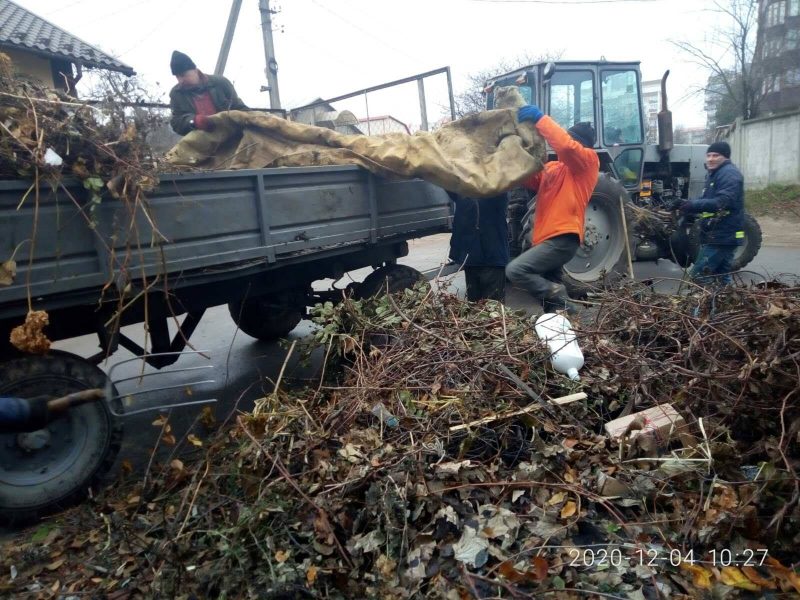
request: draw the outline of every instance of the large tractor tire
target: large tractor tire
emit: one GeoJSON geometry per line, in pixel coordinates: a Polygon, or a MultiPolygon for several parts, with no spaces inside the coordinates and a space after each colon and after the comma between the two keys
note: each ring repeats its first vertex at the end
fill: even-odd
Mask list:
{"type": "MultiPolygon", "coordinates": [[[[744,243],[736,248],[734,255],[732,268],[734,271],[741,270],[754,259],[760,250],[762,242],[762,232],[760,226],[754,217],[745,212],[743,229],[744,233],[744,243]]],[[[695,261],[700,249],[700,222],[698,219],[692,226],[689,232],[688,239],[688,254],[692,258],[691,263],[695,261]]]]}
{"type": "MultiPolygon", "coordinates": [[[[563,282],[572,298],[583,298],[591,291],[611,282],[625,272],[627,257],[620,203],[621,195],[627,205],[629,198],[626,190],[619,181],[601,172],[586,211],[584,223],[585,228],[584,241],[573,259],[565,265],[562,276],[563,282]]],[[[532,229],[536,198],[531,199],[523,224],[521,246],[523,251],[531,247],[532,229]]]]}
{"type": "MultiPolygon", "coordinates": [[[[112,466],[121,445],[123,431],[121,421],[112,415],[106,402],[98,401],[74,407],[54,420],[44,429],[27,433],[0,433],[0,523],[11,525],[27,523],[80,502],[112,466]]],[[[84,359],[64,352],[52,351],[44,356],[23,356],[0,363],[0,396],[31,398],[39,396],[59,397],[90,388],[105,388],[109,382],[104,372],[84,359]]],[[[115,412],[122,413],[121,403],[114,400],[115,412]]],[[[110,385],[112,395],[117,396],[116,387],[110,385]]]]}
{"type": "Polygon", "coordinates": [[[300,292],[285,292],[279,294],[259,296],[229,303],[228,306],[230,315],[239,328],[248,335],[261,341],[270,341],[284,337],[294,329],[302,319],[302,307],[304,295],[300,292]]]}
{"type": "Polygon", "coordinates": [[[355,299],[365,299],[370,297],[387,293],[391,294],[411,288],[417,283],[426,279],[421,272],[409,266],[396,264],[389,264],[378,268],[368,275],[355,289],[355,299]]]}

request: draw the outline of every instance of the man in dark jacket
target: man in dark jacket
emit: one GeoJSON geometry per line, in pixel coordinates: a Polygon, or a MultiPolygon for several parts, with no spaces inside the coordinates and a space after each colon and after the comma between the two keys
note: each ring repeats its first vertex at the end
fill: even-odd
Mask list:
{"type": "Polygon", "coordinates": [[[171,56],[170,68],[179,83],[170,90],[170,104],[172,112],[171,125],[176,134],[185,135],[195,129],[210,130],[211,126],[208,121],[207,117],[221,111],[230,110],[247,110],[247,106],[240,99],[230,81],[223,76],[207,75],[201,72],[187,55],[175,50],[171,56]]]}
{"type": "Polygon", "coordinates": [[[732,282],[731,274],[735,249],[744,242],[744,198],[743,177],[740,171],[730,160],[731,149],[727,142],[721,141],[712,144],[708,147],[706,157],[707,175],[702,197],[684,202],[681,208],[685,213],[698,213],[701,229],[701,249],[690,272],[691,279],[700,282],[704,282],[715,279],[724,285],[732,282]]]}
{"type": "Polygon", "coordinates": [[[464,267],[467,289],[467,299],[474,302],[483,299],[505,300],[505,268],[510,259],[507,221],[506,216],[508,201],[506,193],[483,199],[468,198],[451,194],[455,204],[455,213],[453,223],[453,231],[450,244],[450,259],[464,267]]]}

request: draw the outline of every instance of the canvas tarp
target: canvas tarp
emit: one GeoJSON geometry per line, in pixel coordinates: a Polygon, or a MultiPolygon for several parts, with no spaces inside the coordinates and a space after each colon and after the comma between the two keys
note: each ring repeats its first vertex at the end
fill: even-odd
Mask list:
{"type": "Polygon", "coordinates": [[[268,113],[237,111],[222,112],[210,117],[213,131],[192,131],[167,154],[167,159],[176,166],[210,170],[277,167],[357,164],[380,176],[391,179],[421,178],[453,192],[470,197],[486,197],[508,190],[542,169],[545,158],[545,144],[532,124],[516,122],[516,108],[505,108],[475,114],[447,124],[433,132],[419,132],[413,135],[394,133],[372,136],[342,134],[330,129],[288,121],[268,113]]]}

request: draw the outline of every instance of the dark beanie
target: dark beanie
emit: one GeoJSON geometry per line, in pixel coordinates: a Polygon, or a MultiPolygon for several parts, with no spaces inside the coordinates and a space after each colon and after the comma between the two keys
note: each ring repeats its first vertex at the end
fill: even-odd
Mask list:
{"type": "Polygon", "coordinates": [[[730,146],[727,142],[723,141],[718,141],[711,144],[707,149],[707,153],[717,153],[729,159],[731,154],[731,150],[730,146]]]}
{"type": "Polygon", "coordinates": [[[571,137],[583,145],[588,148],[592,148],[595,144],[596,136],[595,130],[591,123],[587,122],[578,122],[567,130],[571,137]]]}
{"type": "Polygon", "coordinates": [[[195,64],[190,57],[176,50],[173,51],[170,63],[172,74],[177,76],[187,71],[197,68],[195,64]]]}

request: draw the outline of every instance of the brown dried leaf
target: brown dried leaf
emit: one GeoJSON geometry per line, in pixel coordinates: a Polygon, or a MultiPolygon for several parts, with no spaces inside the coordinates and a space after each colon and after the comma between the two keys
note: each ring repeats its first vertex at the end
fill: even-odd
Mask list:
{"type": "Polygon", "coordinates": [[[751,591],[760,591],[760,586],[750,581],[738,567],[721,567],[720,579],[724,584],[751,591]]]}
{"type": "Polygon", "coordinates": [[[200,417],[200,422],[207,428],[213,427],[216,423],[216,419],[213,411],[210,406],[207,406],[202,409],[200,417]]]}
{"type": "Polygon", "coordinates": [[[532,561],[534,568],[533,574],[538,581],[542,581],[546,579],[548,575],[549,564],[547,560],[543,557],[539,556],[535,556],[532,561]]]}
{"type": "Polygon", "coordinates": [[[57,570],[60,567],[66,562],[66,557],[62,557],[46,565],[46,568],[51,571],[57,570]]]}
{"type": "Polygon", "coordinates": [[[14,260],[10,259],[0,264],[0,285],[7,286],[12,284],[17,273],[16,264],[14,260]]]}
{"type": "Polygon", "coordinates": [[[679,566],[683,570],[691,574],[693,583],[697,587],[703,589],[711,589],[712,585],[711,575],[712,576],[711,571],[701,566],[683,562],[681,562],[679,566]]]}
{"type": "Polygon", "coordinates": [[[313,565],[308,568],[306,575],[306,580],[309,585],[313,585],[317,578],[318,572],[318,568],[313,565]]]}
{"type": "Polygon", "coordinates": [[[774,580],[765,578],[753,567],[745,565],[741,567],[741,570],[748,579],[755,584],[763,588],[772,589],[776,589],[777,586],[774,580]]]}
{"type": "Polygon", "coordinates": [[[560,514],[562,519],[568,518],[574,515],[577,511],[577,504],[573,501],[567,501],[563,507],[560,514]]]}

